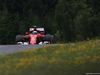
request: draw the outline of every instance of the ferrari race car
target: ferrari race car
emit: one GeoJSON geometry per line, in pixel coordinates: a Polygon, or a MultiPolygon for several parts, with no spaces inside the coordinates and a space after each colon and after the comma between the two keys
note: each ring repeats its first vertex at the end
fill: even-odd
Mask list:
{"type": "Polygon", "coordinates": [[[50,34],[45,34],[45,32],[44,28],[30,28],[29,31],[31,32],[26,32],[26,34],[24,35],[17,35],[16,37],[16,41],[17,45],[28,45],[31,44],[29,45],[42,44],[51,44],[54,40],[54,36],[50,34]]]}

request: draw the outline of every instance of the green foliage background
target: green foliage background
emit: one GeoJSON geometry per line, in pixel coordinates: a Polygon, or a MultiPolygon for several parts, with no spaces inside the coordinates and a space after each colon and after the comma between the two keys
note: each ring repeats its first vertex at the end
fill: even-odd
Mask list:
{"type": "Polygon", "coordinates": [[[98,0],[0,0],[0,44],[13,44],[15,43],[15,39],[16,35],[20,34],[24,34],[28,31],[30,27],[32,27],[35,25],[39,27],[43,27],[46,29],[46,33],[49,33],[54,35],[55,37],[55,42],[66,42],[78,40],[79,41],[84,40],[87,38],[92,38],[99,37],[100,35],[100,1],[98,0]]]}

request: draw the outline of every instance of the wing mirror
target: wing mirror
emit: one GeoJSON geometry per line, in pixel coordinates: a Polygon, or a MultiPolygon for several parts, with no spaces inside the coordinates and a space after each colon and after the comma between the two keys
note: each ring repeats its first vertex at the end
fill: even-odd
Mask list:
{"type": "Polygon", "coordinates": [[[29,35],[29,32],[24,33],[27,35],[29,35]]]}

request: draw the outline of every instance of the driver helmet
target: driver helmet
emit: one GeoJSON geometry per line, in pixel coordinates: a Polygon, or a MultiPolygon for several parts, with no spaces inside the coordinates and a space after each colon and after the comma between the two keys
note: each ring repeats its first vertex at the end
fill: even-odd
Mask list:
{"type": "Polygon", "coordinates": [[[37,34],[37,31],[34,31],[31,33],[36,34],[37,34]]]}

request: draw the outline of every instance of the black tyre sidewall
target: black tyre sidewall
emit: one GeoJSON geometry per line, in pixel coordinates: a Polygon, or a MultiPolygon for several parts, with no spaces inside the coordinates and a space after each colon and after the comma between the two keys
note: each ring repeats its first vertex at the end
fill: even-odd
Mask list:
{"type": "Polygon", "coordinates": [[[50,34],[46,34],[45,37],[45,41],[50,41],[52,43],[54,40],[54,36],[50,34]]]}
{"type": "Polygon", "coordinates": [[[16,42],[22,42],[22,35],[17,35],[16,38],[16,42]]]}

